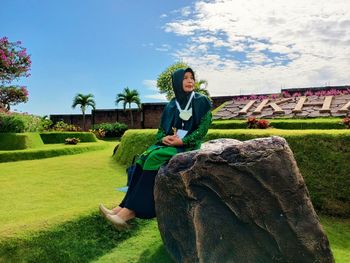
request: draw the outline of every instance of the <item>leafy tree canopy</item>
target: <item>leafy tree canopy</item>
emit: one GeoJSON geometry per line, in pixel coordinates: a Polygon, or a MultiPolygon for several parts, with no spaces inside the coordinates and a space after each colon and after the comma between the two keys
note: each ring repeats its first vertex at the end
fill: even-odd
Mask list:
{"type": "Polygon", "coordinates": [[[14,85],[8,86],[4,86],[4,84],[13,82],[12,81],[21,77],[26,77],[30,76],[29,72],[31,64],[30,56],[26,53],[26,49],[22,47],[20,41],[14,42],[10,42],[7,37],[2,37],[0,40],[0,108],[3,111],[9,111],[11,105],[15,105],[19,103],[24,103],[28,101],[28,90],[23,85],[22,87],[14,85]]]}
{"type": "Polygon", "coordinates": [[[136,89],[131,89],[127,87],[122,91],[124,92],[117,94],[116,101],[115,101],[117,105],[120,101],[121,102],[123,103],[123,107],[124,111],[126,109],[126,105],[129,104],[129,108],[131,108],[131,104],[134,103],[140,108],[141,104],[139,93],[136,89]]]}
{"type": "Polygon", "coordinates": [[[5,87],[0,85],[0,108],[2,108],[8,111],[10,110],[10,105],[15,105],[20,103],[24,103],[28,101],[28,92],[26,88],[26,87],[9,86],[5,87]]]}
{"type": "Polygon", "coordinates": [[[0,81],[3,83],[8,83],[20,77],[26,77],[30,76],[29,72],[31,64],[30,55],[26,54],[26,49],[22,47],[20,41],[14,42],[10,42],[7,37],[2,37],[4,38],[0,38],[0,81]]]}
{"type": "MultiPolygon", "coordinates": [[[[176,62],[164,70],[158,77],[157,82],[157,86],[161,94],[166,94],[166,99],[171,100],[175,95],[172,88],[172,82],[171,77],[173,73],[177,70],[182,68],[183,69],[190,67],[189,65],[183,62],[176,62]]],[[[200,93],[209,97],[209,93],[207,89],[208,84],[206,80],[196,80],[195,85],[194,91],[200,93]]]]}

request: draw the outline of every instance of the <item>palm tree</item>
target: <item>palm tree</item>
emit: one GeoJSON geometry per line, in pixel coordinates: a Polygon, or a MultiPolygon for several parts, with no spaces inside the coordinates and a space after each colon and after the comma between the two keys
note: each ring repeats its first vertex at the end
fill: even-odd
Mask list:
{"type": "Polygon", "coordinates": [[[85,131],[86,124],[85,121],[85,111],[88,106],[91,106],[94,110],[96,105],[94,99],[94,95],[90,94],[86,95],[80,93],[76,95],[73,100],[72,108],[75,108],[79,104],[83,115],[83,130],[85,131]]]}
{"type": "Polygon", "coordinates": [[[129,108],[131,123],[132,128],[134,125],[133,121],[133,117],[131,109],[131,104],[134,103],[140,108],[141,102],[140,100],[138,91],[134,89],[132,90],[130,90],[127,86],[123,91],[123,93],[121,93],[117,94],[116,100],[116,104],[120,103],[118,102],[123,102],[123,106],[124,112],[126,109],[126,104],[129,104],[129,108]]]}

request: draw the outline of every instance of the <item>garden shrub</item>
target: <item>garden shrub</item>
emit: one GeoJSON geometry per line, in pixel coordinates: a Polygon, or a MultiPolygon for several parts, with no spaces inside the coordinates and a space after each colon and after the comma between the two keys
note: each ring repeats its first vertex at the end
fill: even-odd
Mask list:
{"type": "Polygon", "coordinates": [[[265,120],[266,119],[261,119],[259,120],[254,117],[249,117],[246,122],[247,126],[247,128],[251,129],[255,129],[257,128],[262,129],[266,129],[270,127],[270,125],[269,121],[265,120]]]}
{"type": "Polygon", "coordinates": [[[105,133],[105,137],[121,137],[125,132],[128,128],[127,124],[116,122],[114,123],[104,123],[93,125],[93,129],[95,130],[99,130],[102,129],[105,133]]]}
{"type": "MultiPolygon", "coordinates": [[[[345,125],[342,123],[342,119],[338,118],[327,118],[329,119],[321,118],[317,118],[313,119],[269,119],[270,125],[271,127],[279,129],[298,129],[296,130],[303,129],[344,129],[345,125]]],[[[212,129],[242,129],[247,128],[247,120],[214,120],[211,126],[212,129]]]]}
{"type": "Polygon", "coordinates": [[[156,129],[133,129],[131,130],[127,130],[124,134],[121,140],[120,146],[116,152],[115,157],[121,164],[125,164],[129,165],[135,155],[139,154],[146,150],[151,144],[155,143],[155,139],[156,129]]]}
{"type": "Polygon", "coordinates": [[[90,129],[89,132],[91,132],[95,134],[95,136],[99,139],[103,139],[105,136],[106,132],[102,129],[90,129]]]}
{"type": "Polygon", "coordinates": [[[3,133],[13,133],[34,132],[38,132],[43,130],[42,122],[40,117],[32,115],[27,114],[11,113],[0,113],[0,132],[3,133]]]}
{"type": "Polygon", "coordinates": [[[80,139],[78,138],[72,137],[74,138],[66,138],[65,140],[65,144],[75,145],[79,143],[80,141],[80,139]]]}
{"type": "Polygon", "coordinates": [[[65,139],[73,137],[80,139],[81,142],[96,142],[97,140],[96,136],[93,133],[89,132],[42,132],[44,133],[40,133],[40,135],[42,139],[45,144],[53,144],[64,143],[65,139]]]}
{"type": "Polygon", "coordinates": [[[81,128],[72,124],[68,124],[63,121],[58,121],[60,122],[55,123],[52,128],[52,130],[57,131],[62,131],[71,132],[69,131],[74,132],[81,131],[81,128]]]}
{"type": "Polygon", "coordinates": [[[349,117],[345,117],[342,121],[342,124],[346,127],[344,128],[350,129],[350,118],[349,117]]]}
{"type": "MultiPolygon", "coordinates": [[[[308,188],[315,208],[320,211],[333,215],[348,217],[350,216],[350,167],[349,163],[350,157],[350,130],[300,130],[254,129],[250,130],[246,129],[237,129],[235,130],[209,130],[205,140],[210,140],[220,138],[231,138],[243,141],[260,137],[276,136],[280,136],[285,138],[293,152],[299,168],[304,178],[308,188]]],[[[126,132],[122,138],[119,149],[116,154],[116,160],[123,164],[129,165],[134,155],[142,153],[150,145],[155,142],[155,138],[156,130],[133,130],[126,132]]]]}

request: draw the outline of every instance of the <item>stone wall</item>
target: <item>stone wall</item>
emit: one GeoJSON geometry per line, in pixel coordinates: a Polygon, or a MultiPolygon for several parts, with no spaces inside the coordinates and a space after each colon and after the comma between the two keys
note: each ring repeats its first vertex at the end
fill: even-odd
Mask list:
{"type": "MultiPolygon", "coordinates": [[[[60,121],[64,121],[65,123],[74,125],[80,127],[82,130],[83,126],[83,118],[82,114],[61,114],[59,115],[50,115],[50,119],[55,123],[60,121]]],[[[91,127],[91,114],[87,114],[85,115],[86,123],[86,130],[89,130],[91,127]]]]}
{"type": "MultiPolygon", "coordinates": [[[[135,126],[131,127],[130,112],[122,109],[100,109],[92,110],[90,114],[86,114],[86,130],[91,129],[92,125],[96,124],[105,123],[112,123],[116,122],[123,123],[127,124],[129,128],[139,129],[148,128],[158,128],[159,126],[161,115],[166,104],[167,103],[143,103],[140,110],[136,109],[132,109],[133,118],[135,126]]],[[[59,121],[64,121],[65,123],[72,124],[79,127],[83,128],[83,121],[82,114],[63,114],[59,115],[50,115],[50,119],[55,123],[59,121]]]]}
{"type": "Polygon", "coordinates": [[[131,127],[130,110],[125,111],[121,109],[97,109],[92,111],[92,119],[93,125],[95,124],[106,123],[112,123],[116,122],[123,123],[127,124],[129,128],[132,128],[138,129],[142,128],[142,122],[141,124],[142,115],[142,111],[137,109],[132,109],[132,113],[134,124],[134,125],[135,126],[131,127]]]}

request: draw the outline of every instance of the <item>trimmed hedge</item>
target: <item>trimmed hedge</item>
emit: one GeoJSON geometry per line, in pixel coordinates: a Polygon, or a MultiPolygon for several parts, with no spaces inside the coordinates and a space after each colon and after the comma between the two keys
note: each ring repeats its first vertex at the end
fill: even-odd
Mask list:
{"type": "MultiPolygon", "coordinates": [[[[342,119],[338,118],[327,118],[329,119],[321,118],[317,118],[313,119],[267,119],[270,123],[273,128],[282,129],[312,129],[345,129],[345,126],[341,123],[342,119]]],[[[211,129],[243,129],[247,128],[246,120],[217,120],[212,122],[211,129]]]]}
{"type": "MultiPolygon", "coordinates": [[[[230,138],[237,139],[242,141],[261,137],[276,136],[280,136],[285,138],[293,152],[299,168],[307,184],[314,207],[318,210],[332,215],[350,217],[350,144],[350,130],[281,130],[273,129],[259,130],[237,130],[209,130],[205,140],[210,140],[220,138],[230,138]]],[[[116,154],[117,161],[123,164],[130,164],[134,155],[141,153],[150,145],[155,142],[155,138],[156,130],[133,130],[126,132],[122,138],[119,149],[116,154]]]]}
{"type": "Polygon", "coordinates": [[[43,140],[44,144],[53,144],[64,143],[66,138],[79,138],[81,142],[97,142],[97,138],[96,137],[93,133],[89,132],[46,132],[44,133],[40,133],[41,139],[43,140]]]}
{"type": "Polygon", "coordinates": [[[101,129],[105,131],[105,137],[115,137],[120,138],[125,132],[128,128],[127,124],[116,122],[114,123],[105,123],[97,124],[93,125],[93,129],[96,130],[101,129]]]}
{"type": "Polygon", "coordinates": [[[54,157],[64,155],[69,155],[82,153],[90,151],[101,150],[106,148],[110,145],[108,143],[101,141],[94,143],[80,143],[77,145],[66,145],[62,144],[56,145],[53,144],[49,145],[45,145],[37,149],[30,149],[10,151],[0,151],[0,163],[5,162],[9,162],[25,160],[30,160],[46,158],[54,157]]]}
{"type": "Polygon", "coordinates": [[[137,154],[139,154],[146,150],[151,144],[155,143],[155,135],[157,131],[156,129],[133,129],[131,130],[127,130],[122,137],[120,144],[116,153],[115,157],[121,164],[125,164],[129,165],[132,161],[133,157],[137,154]]]}
{"type": "Polygon", "coordinates": [[[29,148],[34,148],[39,147],[44,145],[44,144],[39,134],[40,133],[0,133],[0,150],[17,150],[29,148]]]}

